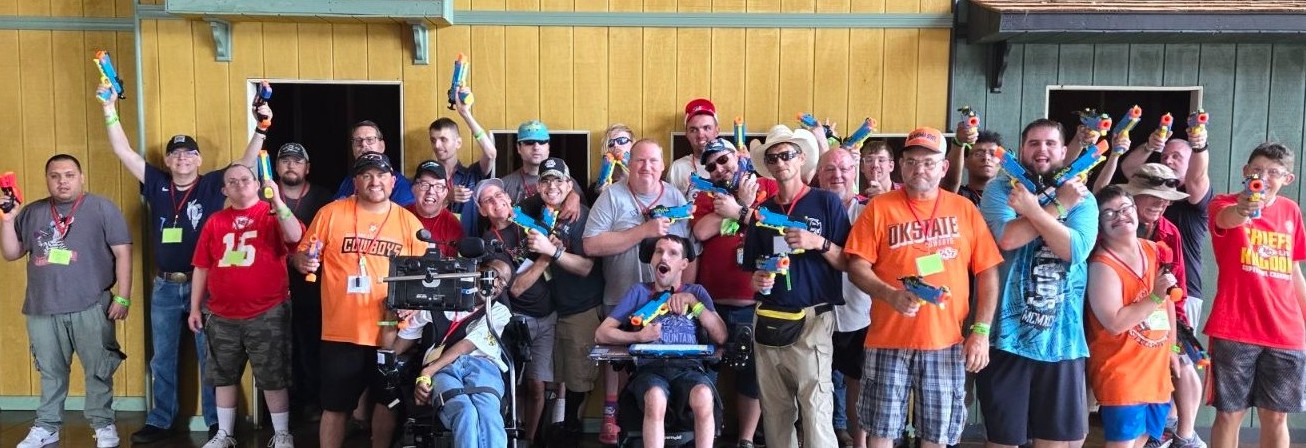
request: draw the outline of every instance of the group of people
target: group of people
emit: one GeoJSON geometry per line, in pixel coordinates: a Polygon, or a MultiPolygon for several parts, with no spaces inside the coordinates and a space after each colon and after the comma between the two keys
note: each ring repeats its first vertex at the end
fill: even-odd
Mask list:
{"type": "MultiPolygon", "coordinates": [[[[1013,152],[1021,173],[1000,172],[1001,135],[959,123],[953,139],[930,127],[915,129],[896,153],[884,142],[840,144],[830,123],[793,129],[780,124],[745,149],[720,136],[716,107],[706,98],[688,102],[682,119],[692,153],[665,165],[662,146],[615,123],[600,138],[602,151],[618,163],[612,182],[580,185],[565,162],[550,155],[548,127],[535,119],[519,125],[515,143],[521,168],[496,178],[494,142],[461,101],[454,107],[481,150],[477,164],[462,165],[459,123],[442,117],[428,127],[433,158],[418,164],[410,180],[390,162],[379,126],[364,120],[350,130],[353,172],[335,191],[308,183],[310,150],[287,142],[274,154],[276,179],[260,182],[255,163],[274,113],[266,103],[252,109],[260,124],[239,161],[205,174],[196,139],[180,134],[167,142],[162,170],[133,151],[119,122],[113,95],[104,95],[107,135],[115,154],[139,181],[149,209],[153,407],[135,444],[167,438],[177,416],[177,344],[183,325],[195,332],[204,380],[203,408],[213,447],[234,447],[237,390],[247,360],[267,401],[277,447],[293,446],[289,416],[295,406],[321,408],[320,445],[341,447],[351,420],[370,419],[373,447],[389,446],[395,429],[394,397],[377,367],[378,354],[393,351],[421,362],[413,402],[436,406],[459,446],[505,445],[502,330],[512,316],[529,328],[529,359],[519,399],[524,440],[539,435],[546,393],[564,391],[565,418],[548,432],[578,437],[585,402],[602,375],[588,355],[594,344],[722,344],[737,326],[753,327],[754,362],[735,377],[738,447],[753,447],[759,429],[771,446],[892,446],[911,425],[924,447],[958,444],[974,390],[991,446],[1078,446],[1088,433],[1089,392],[1098,405],[1109,446],[1205,447],[1193,428],[1203,389],[1192,354],[1202,309],[1201,248],[1211,238],[1220,274],[1208,325],[1214,446],[1234,447],[1245,409],[1258,408],[1263,442],[1287,444],[1286,414],[1306,410],[1306,292],[1298,262],[1306,258],[1300,209],[1278,191],[1295,179],[1293,153],[1275,142],[1255,147],[1242,170],[1265,188],[1215,196],[1210,186],[1205,130],[1191,128],[1186,140],[1154,136],[1134,149],[1127,135],[1101,135],[1081,127],[1070,137],[1060,123],[1042,118],[1026,125],[1013,152]],[[489,306],[458,312],[389,311],[385,305],[390,256],[419,256],[431,249],[451,257],[464,236],[479,237],[503,250],[480,263],[497,274],[489,306]],[[1111,151],[1093,183],[1060,175],[1070,162],[1105,138],[1124,151],[1111,151]],[[637,314],[654,300],[666,300],[664,310],[643,323],[637,314]]],[[[120,444],[110,405],[113,373],[123,358],[112,329],[131,310],[131,239],[121,212],[108,199],[86,192],[78,159],[61,153],[45,164],[49,196],[4,212],[0,246],[7,261],[27,257],[28,288],[23,310],[43,393],[35,424],[19,447],[39,447],[58,441],[72,353],[77,353],[87,373],[86,413],[101,448],[120,444]]],[[[644,411],[643,433],[649,446],[660,446],[668,407],[681,402],[691,410],[697,446],[712,446],[717,428],[715,375],[696,361],[639,361],[626,387],[644,411]]]]}

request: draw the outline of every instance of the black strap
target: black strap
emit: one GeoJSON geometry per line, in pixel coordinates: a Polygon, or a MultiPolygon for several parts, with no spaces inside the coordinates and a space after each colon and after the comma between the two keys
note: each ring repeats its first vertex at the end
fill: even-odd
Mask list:
{"type": "Polygon", "coordinates": [[[457,396],[465,394],[470,395],[480,393],[489,393],[499,398],[498,391],[493,388],[484,386],[470,386],[472,387],[455,388],[447,390],[440,394],[439,395],[439,405],[442,407],[457,396]]]}

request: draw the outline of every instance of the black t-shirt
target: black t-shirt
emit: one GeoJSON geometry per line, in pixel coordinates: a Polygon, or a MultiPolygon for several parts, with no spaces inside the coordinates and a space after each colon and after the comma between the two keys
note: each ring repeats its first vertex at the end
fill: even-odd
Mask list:
{"type": "MultiPolygon", "coordinates": [[[[837,305],[845,304],[842,295],[842,272],[831,266],[817,250],[808,250],[803,253],[790,255],[789,276],[777,275],[771,295],[756,295],[758,301],[768,305],[784,308],[801,308],[826,303],[837,305]]],[[[831,192],[810,187],[791,208],[777,205],[775,195],[769,198],[760,206],[774,212],[788,215],[788,220],[808,223],[809,230],[831,241],[833,245],[843,246],[851,228],[846,210],[838,196],[831,192]]],[[[755,271],[759,256],[777,253],[774,243],[781,235],[772,229],[753,226],[748,229],[745,237],[743,266],[745,270],[755,271]]],[[[789,251],[787,245],[782,250],[789,251]]]]}
{"type": "MultiPolygon", "coordinates": [[[[547,280],[541,275],[535,283],[530,286],[520,295],[516,296],[509,294],[509,304],[512,312],[538,318],[546,317],[554,311],[547,280]]],[[[526,271],[523,267],[540,256],[530,251],[524,244],[525,231],[516,225],[510,225],[502,229],[490,228],[481,237],[487,241],[497,240],[502,241],[504,249],[513,261],[513,269],[519,273],[526,271]]],[[[520,275],[514,278],[513,283],[521,280],[520,275]]]]}
{"type": "MultiPolygon", "coordinates": [[[[595,264],[587,276],[578,276],[553,263],[548,269],[553,279],[548,282],[554,304],[560,317],[569,316],[595,308],[602,303],[605,284],[601,266],[601,259],[591,258],[595,264]]],[[[589,208],[581,204],[580,215],[575,222],[558,222],[554,229],[564,246],[566,251],[576,255],[586,256],[582,243],[585,224],[588,220],[589,208]]],[[[521,203],[522,211],[539,221],[541,216],[542,199],[537,195],[525,199],[521,203]]]]}
{"type": "Polygon", "coordinates": [[[1164,217],[1170,220],[1178,229],[1182,238],[1183,245],[1187,295],[1194,297],[1210,298],[1203,296],[1201,279],[1202,263],[1202,253],[1201,246],[1203,242],[1209,241],[1209,222],[1208,207],[1213,195],[1213,190],[1209,188],[1207,193],[1203,199],[1195,204],[1191,203],[1186,199],[1172,202],[1165,212],[1164,217]]]}
{"type": "MultiPolygon", "coordinates": [[[[192,260],[199,234],[207,218],[224,207],[227,197],[222,193],[223,181],[223,170],[215,170],[200,176],[194,185],[184,191],[175,191],[171,175],[149,164],[145,164],[144,181],[139,189],[149,205],[151,235],[147,236],[154,250],[156,270],[168,272],[189,272],[193,270],[192,260]],[[172,235],[164,229],[180,228],[180,242],[163,243],[164,238],[172,235]]],[[[146,273],[151,278],[153,273],[146,273]]]]}
{"type": "Polygon", "coordinates": [[[982,198],[983,190],[976,191],[965,185],[959,186],[959,188],[957,193],[973,203],[978,207],[982,198]]]}
{"type": "MultiPolygon", "coordinates": [[[[286,198],[283,191],[283,200],[298,220],[307,227],[321,208],[332,201],[333,193],[326,188],[317,185],[305,184],[305,190],[299,199],[286,198]]],[[[320,302],[320,284],[305,281],[304,276],[295,267],[289,267],[290,291],[295,301],[310,301],[314,303],[320,302]]]]}

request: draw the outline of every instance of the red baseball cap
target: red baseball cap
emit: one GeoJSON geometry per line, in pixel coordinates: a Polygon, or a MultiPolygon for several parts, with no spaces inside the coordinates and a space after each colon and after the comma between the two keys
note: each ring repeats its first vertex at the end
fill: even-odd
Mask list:
{"type": "Polygon", "coordinates": [[[696,115],[703,114],[709,114],[716,118],[716,107],[709,99],[702,98],[692,100],[686,104],[684,112],[686,113],[684,119],[687,124],[689,119],[696,115]]]}

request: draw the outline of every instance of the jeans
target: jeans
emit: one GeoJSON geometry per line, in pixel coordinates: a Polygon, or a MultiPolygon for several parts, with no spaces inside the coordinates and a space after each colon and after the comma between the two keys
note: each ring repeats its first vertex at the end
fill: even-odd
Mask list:
{"type": "Polygon", "coordinates": [[[848,424],[846,402],[846,392],[847,388],[845,382],[846,379],[842,373],[836,370],[832,370],[833,386],[833,399],[834,403],[833,416],[833,425],[836,430],[848,430],[848,424]]]}
{"type": "Polygon", "coordinates": [[[114,374],[125,357],[116,340],[114,323],[106,318],[108,299],[107,293],[102,301],[83,311],[50,315],[26,315],[27,332],[36,369],[40,375],[41,399],[34,424],[57,434],[60,429],[69,386],[72,358],[75,352],[81,362],[85,380],[85,416],[93,428],[101,428],[115,423],[112,386],[114,374]]]}
{"type": "Polygon", "coordinates": [[[477,386],[494,388],[496,393],[459,394],[452,397],[437,411],[444,426],[452,430],[454,438],[453,446],[458,448],[489,447],[497,448],[507,446],[507,437],[501,407],[504,385],[501,373],[493,361],[482,357],[462,355],[433,376],[432,400],[438,407],[441,393],[450,389],[477,386]]]}
{"type": "MultiPolygon", "coordinates": [[[[178,386],[178,366],[179,342],[182,329],[189,331],[187,324],[190,308],[191,283],[176,283],[155,277],[150,305],[153,354],[149,366],[152,376],[153,406],[145,424],[166,429],[172,427],[179,411],[178,386]]],[[[201,384],[202,413],[207,427],[217,423],[214,389],[205,379],[201,384]]],[[[196,350],[202,377],[206,367],[207,345],[203,332],[195,334],[196,350]]]]}

